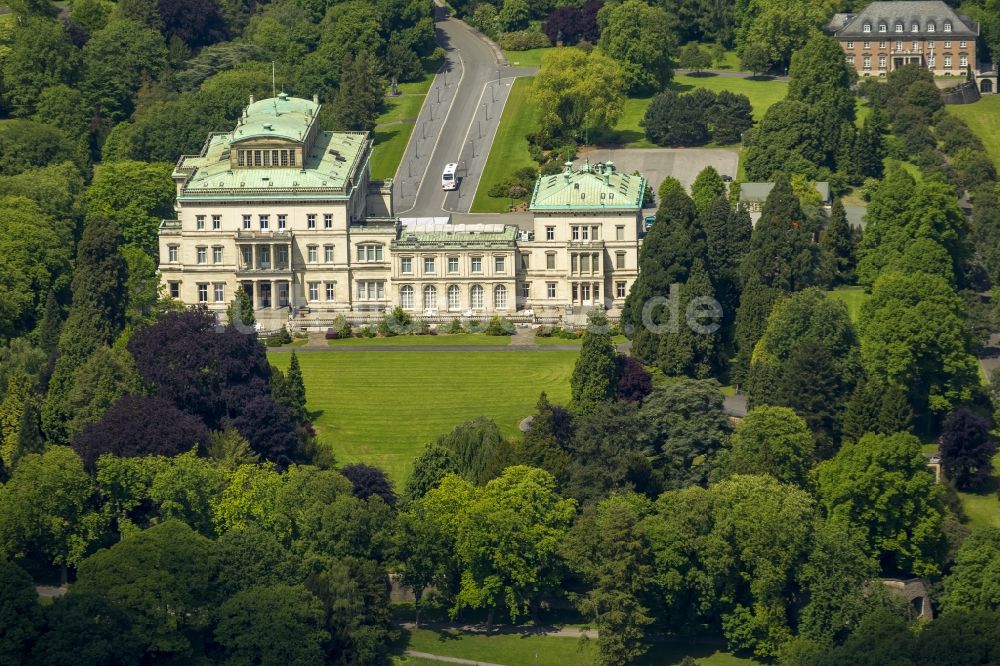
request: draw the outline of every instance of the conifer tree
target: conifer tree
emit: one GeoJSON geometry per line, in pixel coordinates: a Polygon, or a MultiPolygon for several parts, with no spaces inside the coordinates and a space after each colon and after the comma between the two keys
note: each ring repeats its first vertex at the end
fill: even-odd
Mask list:
{"type": "Polygon", "coordinates": [[[63,313],[54,289],[48,293],[43,317],[37,328],[38,344],[48,355],[56,350],[63,321],[63,313]]]}
{"type": "Polygon", "coordinates": [[[884,124],[881,112],[876,109],[864,122],[861,130],[857,133],[856,150],[859,168],[863,177],[881,178],[883,174],[883,164],[884,152],[883,140],[884,124]]]}
{"type": "Polygon", "coordinates": [[[295,351],[292,351],[289,369],[286,377],[289,400],[289,408],[291,409],[293,417],[300,423],[308,420],[308,414],[306,408],[306,395],[303,377],[298,359],[295,351]]]}
{"type": "Polygon", "coordinates": [[[616,352],[611,339],[610,326],[604,312],[594,311],[588,314],[588,325],[584,335],[580,354],[577,359],[571,379],[572,403],[578,411],[587,411],[602,403],[610,400],[614,397],[617,384],[617,373],[616,352]]]}
{"type": "Polygon", "coordinates": [[[831,286],[842,284],[850,284],[854,282],[856,264],[855,237],[847,220],[844,205],[838,197],[833,203],[830,219],[822,235],[820,244],[823,254],[823,260],[826,268],[824,272],[831,286]]]}
{"type": "Polygon", "coordinates": [[[836,157],[836,168],[846,179],[851,185],[860,185],[864,177],[862,173],[861,159],[859,154],[860,140],[860,134],[852,123],[844,123],[841,127],[836,157]]]}
{"type": "Polygon", "coordinates": [[[26,404],[21,416],[16,446],[12,460],[11,468],[17,465],[18,461],[28,454],[44,452],[45,443],[40,426],[40,413],[33,399],[26,404]]]}
{"type": "Polygon", "coordinates": [[[798,198],[795,194],[787,177],[781,176],[768,196],[759,219],[751,236],[750,247],[741,267],[741,280],[745,285],[752,275],[756,275],[763,284],[786,291],[795,291],[805,288],[815,281],[817,251],[804,228],[805,218],[798,198]]]}
{"type": "Polygon", "coordinates": [[[913,415],[907,397],[906,391],[900,387],[882,382],[876,379],[868,379],[859,382],[851,395],[843,414],[842,433],[842,441],[858,441],[865,433],[891,434],[897,432],[910,432],[913,415]]]}
{"type": "Polygon", "coordinates": [[[739,267],[749,248],[752,226],[749,214],[743,205],[733,209],[724,195],[713,200],[699,217],[701,225],[705,229],[707,262],[716,297],[723,309],[723,339],[731,342],[733,335],[733,326],[739,302],[739,267]]]}
{"type": "Polygon", "coordinates": [[[127,265],[119,250],[122,243],[121,233],[116,224],[105,219],[97,218],[87,223],[77,250],[75,269],[72,284],[72,304],[59,340],[57,359],[42,412],[43,432],[51,443],[66,443],[66,399],[73,384],[75,372],[98,346],[112,344],[125,326],[127,265]]]}
{"type": "Polygon", "coordinates": [[[716,197],[724,195],[726,190],[725,183],[720,175],[715,168],[711,166],[707,166],[698,174],[691,187],[691,197],[699,214],[703,213],[708,206],[716,197]]]}
{"type": "Polygon", "coordinates": [[[849,398],[849,387],[845,384],[842,370],[837,364],[827,348],[815,342],[807,342],[798,347],[782,368],[781,381],[777,389],[775,404],[792,408],[808,425],[816,441],[816,455],[822,459],[831,457],[835,454],[840,441],[841,421],[845,406],[849,398]]]}
{"type": "Polygon", "coordinates": [[[702,259],[695,259],[688,278],[680,292],[679,317],[675,329],[661,335],[657,353],[657,365],[667,376],[687,376],[698,379],[708,378],[718,366],[720,351],[720,321],[707,318],[689,319],[688,314],[694,315],[699,311],[692,307],[689,314],[689,307],[695,299],[702,298],[714,299],[714,291],[702,259]]]}
{"type": "Polygon", "coordinates": [[[378,108],[382,102],[386,83],[379,75],[379,66],[375,58],[366,50],[362,49],[357,54],[345,56],[340,84],[334,102],[335,126],[336,130],[370,131],[374,130],[378,108]]]}
{"type": "Polygon", "coordinates": [[[773,307],[780,299],[783,292],[776,288],[770,287],[763,283],[758,276],[752,275],[742,290],[739,307],[736,314],[734,335],[737,348],[737,359],[732,379],[737,383],[745,382],[748,376],[753,349],[766,329],[767,321],[773,307]]]}
{"type": "Polygon", "coordinates": [[[256,320],[254,314],[253,304],[249,295],[241,285],[236,291],[233,300],[227,308],[227,326],[232,327],[236,326],[239,330],[239,326],[247,327],[243,332],[249,332],[256,324],[256,320]]]}

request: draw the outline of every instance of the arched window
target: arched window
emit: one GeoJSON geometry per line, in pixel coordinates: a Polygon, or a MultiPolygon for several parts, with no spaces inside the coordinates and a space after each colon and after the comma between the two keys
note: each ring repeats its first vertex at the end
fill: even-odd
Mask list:
{"type": "Polygon", "coordinates": [[[507,291],[505,285],[497,285],[494,290],[494,307],[499,310],[506,309],[507,305],[507,291]]]}
{"type": "Polygon", "coordinates": [[[448,309],[453,310],[460,308],[460,288],[456,285],[450,285],[447,290],[448,309]]]}
{"type": "Polygon", "coordinates": [[[423,295],[423,304],[426,309],[433,309],[437,307],[436,292],[436,287],[429,285],[424,288],[423,295]]]}
{"type": "Polygon", "coordinates": [[[401,287],[400,294],[401,307],[405,309],[412,309],[414,305],[414,289],[412,285],[405,285],[401,287]]]}
{"type": "Polygon", "coordinates": [[[484,300],[484,291],[482,285],[473,285],[471,288],[471,307],[474,309],[482,309],[484,300]]]}

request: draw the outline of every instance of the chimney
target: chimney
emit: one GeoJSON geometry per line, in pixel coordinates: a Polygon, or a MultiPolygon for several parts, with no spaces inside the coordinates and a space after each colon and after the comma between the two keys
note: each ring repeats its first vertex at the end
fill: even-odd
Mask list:
{"type": "Polygon", "coordinates": [[[570,182],[571,177],[572,173],[572,165],[573,165],[572,161],[568,161],[564,163],[564,178],[567,183],[570,182]]]}
{"type": "Polygon", "coordinates": [[[314,104],[319,104],[319,99],[317,94],[315,94],[312,96],[312,100],[314,104]]]}
{"type": "Polygon", "coordinates": [[[249,97],[249,103],[252,104],[254,103],[254,96],[251,94],[249,97]]]}

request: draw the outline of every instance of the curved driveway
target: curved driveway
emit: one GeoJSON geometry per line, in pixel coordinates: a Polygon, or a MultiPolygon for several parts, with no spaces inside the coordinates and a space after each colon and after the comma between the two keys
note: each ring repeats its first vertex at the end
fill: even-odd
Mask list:
{"type": "Polygon", "coordinates": [[[502,51],[462,22],[450,16],[445,8],[435,7],[437,42],[446,50],[447,58],[429,90],[395,178],[395,207],[397,215],[412,217],[444,216],[451,212],[468,212],[514,76],[535,73],[530,69],[513,70],[508,66],[502,51]],[[459,163],[460,184],[458,190],[448,193],[441,190],[440,175],[447,163],[459,163]]]}

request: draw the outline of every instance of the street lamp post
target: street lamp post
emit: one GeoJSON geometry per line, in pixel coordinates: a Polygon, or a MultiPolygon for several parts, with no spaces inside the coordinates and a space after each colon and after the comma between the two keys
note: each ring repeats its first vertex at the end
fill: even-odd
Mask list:
{"type": "Polygon", "coordinates": [[[489,121],[488,108],[487,103],[483,102],[482,106],[484,110],[485,119],[489,121]]]}
{"type": "Polygon", "coordinates": [[[476,157],[475,152],[475,144],[474,140],[470,140],[469,142],[472,152],[472,156],[473,160],[476,157]]]}

